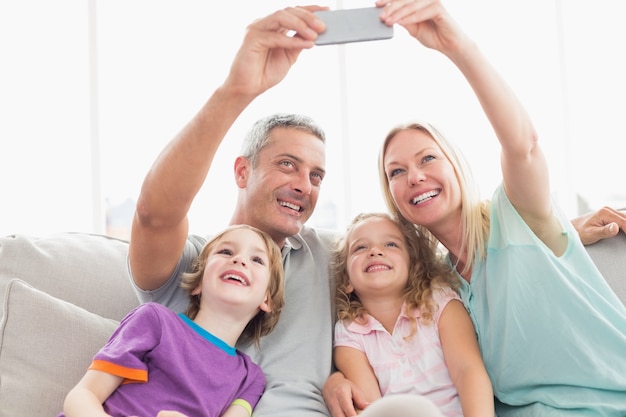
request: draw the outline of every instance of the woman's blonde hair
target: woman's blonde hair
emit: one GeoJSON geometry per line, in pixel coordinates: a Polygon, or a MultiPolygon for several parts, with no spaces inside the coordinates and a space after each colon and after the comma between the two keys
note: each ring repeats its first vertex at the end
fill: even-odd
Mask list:
{"type": "Polygon", "coordinates": [[[252,318],[243,331],[239,341],[244,343],[252,341],[258,347],[262,336],[266,335],[272,331],[278,322],[282,310],[284,306],[284,274],[280,249],[267,233],[248,225],[233,225],[225,229],[213,237],[203,248],[190,272],[182,274],[181,287],[187,291],[190,296],[190,302],[185,314],[193,320],[197,315],[200,309],[201,293],[195,295],[191,293],[201,285],[207,260],[217,244],[230,232],[240,229],[246,229],[255,232],[263,241],[266,249],[269,261],[270,278],[267,292],[269,305],[272,311],[266,312],[261,310],[252,318]]]}
{"type": "Polygon", "coordinates": [[[358,224],[373,218],[386,219],[397,225],[403,236],[409,256],[408,281],[403,297],[406,307],[405,312],[412,322],[412,331],[410,337],[417,331],[417,320],[411,312],[415,310],[419,311],[420,321],[426,324],[431,323],[438,307],[433,300],[433,289],[450,287],[455,290],[458,288],[459,282],[453,274],[451,269],[441,259],[437,252],[432,249],[425,238],[418,234],[412,224],[402,220],[397,220],[392,216],[386,213],[361,213],[354,218],[343,236],[336,240],[331,260],[331,274],[335,281],[335,298],[338,320],[365,322],[367,312],[356,292],[347,290],[350,280],[347,266],[348,260],[348,240],[351,233],[358,224]]]}
{"type": "MultiPolygon", "coordinates": [[[[485,245],[489,232],[489,202],[481,202],[479,192],[468,164],[459,150],[434,127],[428,123],[412,122],[403,125],[399,125],[390,130],[384,141],[379,154],[379,176],[384,199],[389,210],[397,217],[408,222],[398,209],[391,193],[384,165],[384,160],[387,149],[392,139],[400,132],[410,130],[416,130],[426,133],[434,140],[453,167],[457,180],[460,186],[461,198],[462,222],[464,250],[467,254],[466,264],[461,273],[469,272],[473,266],[474,259],[477,255],[484,259],[486,253],[485,245]]],[[[414,225],[419,234],[425,236],[429,241],[432,248],[439,248],[439,243],[426,227],[419,225],[414,225]]]]}

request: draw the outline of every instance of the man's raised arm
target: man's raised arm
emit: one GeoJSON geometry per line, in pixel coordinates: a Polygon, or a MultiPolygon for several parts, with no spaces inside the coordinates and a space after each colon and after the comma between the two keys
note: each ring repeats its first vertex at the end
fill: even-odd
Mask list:
{"type": "Polygon", "coordinates": [[[129,253],[130,268],[136,284],[144,290],[156,289],[163,285],[172,273],[182,252],[188,233],[187,213],[195,197],[205,180],[218,148],[229,129],[245,108],[258,96],[281,81],[295,62],[302,50],[313,47],[318,33],[324,30],[324,24],[311,12],[323,8],[315,6],[282,9],[249,25],[242,44],[234,60],[226,80],[212,95],[196,115],[172,141],[161,152],[145,177],[140,193],[132,226],[129,253]]]}

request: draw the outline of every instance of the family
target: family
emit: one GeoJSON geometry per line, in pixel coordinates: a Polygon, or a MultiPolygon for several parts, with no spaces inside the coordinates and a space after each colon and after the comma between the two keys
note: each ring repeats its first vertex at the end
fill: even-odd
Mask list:
{"type": "Polygon", "coordinates": [[[145,177],[136,208],[129,248],[129,268],[141,305],[130,313],[97,356],[83,378],[67,396],[63,415],[111,415],[304,417],[459,416],[626,416],[626,378],[624,353],[626,349],[626,307],[618,300],[582,246],[626,231],[626,216],[609,208],[569,221],[551,199],[546,162],[533,124],[520,102],[470,37],[460,28],[439,0],[378,0],[383,23],[401,26],[423,46],[440,52],[452,62],[469,83],[495,133],[501,149],[502,182],[489,201],[482,201],[459,150],[431,124],[419,121],[393,126],[381,143],[378,168],[388,213],[363,213],[342,233],[330,233],[305,226],[314,210],[325,175],[325,133],[311,118],[296,114],[275,114],[257,121],[246,136],[234,166],[238,197],[229,227],[211,239],[190,234],[187,213],[204,182],[218,148],[234,122],[253,100],[283,80],[303,50],[311,48],[325,26],[312,12],[326,8],[315,6],[285,8],[250,24],[227,77],[185,128],[165,147],[145,177]]]}

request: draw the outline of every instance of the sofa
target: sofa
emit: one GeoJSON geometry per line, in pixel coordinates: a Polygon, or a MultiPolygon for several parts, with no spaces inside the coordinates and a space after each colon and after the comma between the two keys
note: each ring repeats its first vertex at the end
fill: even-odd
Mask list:
{"type": "MultiPolygon", "coordinates": [[[[138,304],[130,283],[127,266],[128,242],[104,236],[84,233],[58,233],[41,237],[28,235],[11,235],[0,238],[0,298],[2,305],[0,320],[0,417],[53,417],[61,410],[65,394],[81,378],[96,351],[103,346],[124,315],[138,304]]],[[[626,303],[626,234],[620,233],[618,237],[587,246],[588,252],[622,301],[626,303]]]]}

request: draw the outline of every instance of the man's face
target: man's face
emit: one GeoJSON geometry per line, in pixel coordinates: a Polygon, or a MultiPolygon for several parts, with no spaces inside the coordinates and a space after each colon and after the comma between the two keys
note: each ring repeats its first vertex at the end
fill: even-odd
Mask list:
{"type": "MultiPolygon", "coordinates": [[[[294,128],[274,128],[271,133],[269,144],[261,151],[255,169],[247,162],[247,169],[241,170],[236,167],[237,181],[245,196],[244,202],[245,222],[269,233],[281,247],[286,237],[296,234],[312,214],[318,199],[321,183],[325,174],[325,147],[323,142],[314,135],[294,128]]],[[[237,165],[241,165],[244,161],[238,160],[237,165]]]]}

